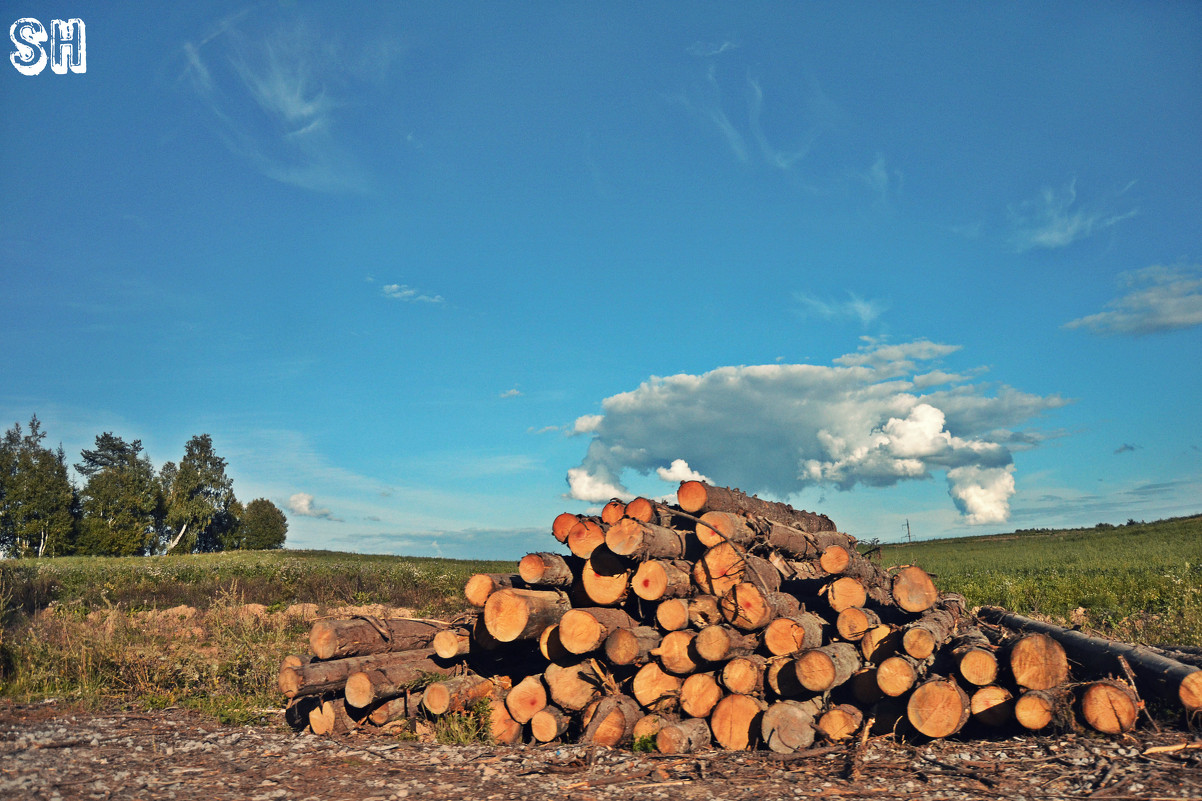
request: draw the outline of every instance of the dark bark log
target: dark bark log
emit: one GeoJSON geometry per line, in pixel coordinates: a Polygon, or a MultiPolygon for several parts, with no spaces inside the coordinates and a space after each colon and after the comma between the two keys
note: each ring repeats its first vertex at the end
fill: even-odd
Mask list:
{"type": "Polygon", "coordinates": [[[795,524],[808,531],[836,530],[836,526],[827,516],[796,509],[784,503],[765,501],[753,496],[749,496],[736,489],[718,487],[697,481],[684,481],[676,493],[678,502],[683,511],[696,514],[711,511],[722,511],[761,516],[775,521],[795,524]]]}
{"type": "Polygon", "coordinates": [[[309,640],[313,653],[319,660],[329,660],[351,656],[410,650],[429,647],[437,633],[448,629],[448,624],[439,621],[410,619],[384,619],[357,617],[349,619],[329,619],[315,621],[311,628],[309,640]]]}

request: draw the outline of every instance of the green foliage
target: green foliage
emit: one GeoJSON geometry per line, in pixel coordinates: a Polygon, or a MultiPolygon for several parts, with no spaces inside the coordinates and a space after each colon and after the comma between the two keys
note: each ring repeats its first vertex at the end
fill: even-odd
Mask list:
{"type": "Polygon", "coordinates": [[[77,501],[74,488],[68,478],[65,457],[61,445],[55,452],[41,444],[46,436],[35,414],[30,421],[28,434],[23,434],[19,423],[6,432],[0,444],[0,552],[13,557],[54,556],[71,552],[75,544],[77,529],[77,501]]]}
{"type": "Polygon", "coordinates": [[[96,450],[82,452],[83,461],[75,467],[87,480],[81,495],[82,522],[77,552],[83,554],[127,556],[151,553],[156,549],[160,521],[163,513],[163,499],[161,489],[149,459],[141,455],[142,446],[139,440],[127,444],[120,438],[107,432],[96,437],[96,450]]]}
{"type": "Polygon", "coordinates": [[[214,452],[211,438],[207,433],[190,438],[185,447],[185,453],[178,465],[168,462],[159,473],[166,501],[165,523],[178,539],[177,545],[169,550],[179,553],[220,551],[223,543],[237,524],[237,508],[231,480],[226,474],[226,461],[214,452]]]}
{"type": "Polygon", "coordinates": [[[437,743],[458,745],[477,744],[489,745],[494,743],[491,727],[491,711],[487,700],[481,699],[470,708],[462,713],[450,713],[442,715],[434,721],[434,738],[437,743]]]}
{"type": "Polygon", "coordinates": [[[633,746],[633,751],[637,753],[652,753],[656,751],[656,737],[653,735],[643,735],[634,739],[633,746]]]}
{"type": "Polygon", "coordinates": [[[1064,622],[1071,621],[1131,641],[1202,645],[1202,515],[1148,523],[1130,521],[1127,525],[1069,530],[1027,530],[1004,535],[936,540],[883,547],[884,564],[915,563],[934,575],[940,590],[963,593],[971,605],[997,605],[1024,614],[1042,615],[1064,622]]]}
{"type": "Polygon", "coordinates": [[[248,503],[226,548],[249,550],[263,550],[278,549],[284,547],[288,524],[284,513],[269,500],[260,498],[248,503]]]}

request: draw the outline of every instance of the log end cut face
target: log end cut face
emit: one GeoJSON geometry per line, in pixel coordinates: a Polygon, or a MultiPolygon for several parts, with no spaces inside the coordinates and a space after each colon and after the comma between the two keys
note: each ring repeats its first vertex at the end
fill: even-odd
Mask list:
{"type": "Polygon", "coordinates": [[[967,720],[969,712],[969,704],[967,698],[954,682],[939,680],[925,683],[913,692],[907,704],[907,717],[917,730],[928,737],[937,738],[947,737],[959,731],[967,720]]]}
{"type": "Polygon", "coordinates": [[[1023,687],[1035,690],[1046,690],[1063,684],[1068,679],[1068,661],[1063,647],[1056,639],[1044,634],[1035,633],[1025,635],[1015,642],[1011,650],[1009,662],[1014,680],[1023,687]]]}
{"type": "Polygon", "coordinates": [[[938,600],[938,591],[929,575],[919,567],[911,565],[901,568],[894,576],[892,586],[893,598],[901,609],[911,613],[920,613],[933,607],[938,600]]]}

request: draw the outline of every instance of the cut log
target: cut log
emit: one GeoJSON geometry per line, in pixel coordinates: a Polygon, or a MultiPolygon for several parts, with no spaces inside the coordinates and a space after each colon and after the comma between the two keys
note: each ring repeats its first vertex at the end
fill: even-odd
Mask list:
{"type": "Polygon", "coordinates": [[[315,621],[310,630],[309,643],[316,659],[328,660],[352,656],[395,651],[404,651],[429,647],[437,633],[448,629],[448,624],[439,621],[408,619],[382,619],[358,617],[349,619],[329,619],[315,621]]]}
{"type": "Polygon", "coordinates": [[[677,492],[677,502],[684,511],[694,514],[711,511],[722,511],[762,516],[775,521],[795,524],[807,531],[836,530],[834,523],[826,516],[795,509],[787,504],[762,500],[734,489],[713,486],[699,481],[683,481],[677,492]]]}
{"type": "Polygon", "coordinates": [[[876,679],[878,687],[884,695],[891,697],[901,697],[917,685],[926,670],[926,664],[907,655],[902,654],[889,657],[885,659],[877,666],[876,679]]]}
{"type": "Polygon", "coordinates": [[[1026,729],[1033,731],[1045,729],[1057,721],[1067,721],[1071,713],[1066,702],[1066,692],[1056,687],[1056,691],[1048,690],[1026,690],[1014,702],[1013,711],[1015,720],[1026,729]]]}
{"type": "Polygon", "coordinates": [[[718,675],[721,684],[730,693],[746,695],[757,695],[763,691],[765,673],[768,662],[761,656],[753,655],[742,657],[737,657],[728,661],[723,667],[718,675]]]}
{"type": "Polygon", "coordinates": [[[617,630],[633,628],[638,624],[629,614],[619,609],[604,607],[576,608],[567,611],[559,621],[558,628],[560,642],[571,653],[581,655],[601,648],[611,633],[617,630]]]}
{"type": "Polygon", "coordinates": [[[1007,688],[997,685],[990,685],[977,689],[970,698],[970,710],[973,720],[989,728],[999,728],[1014,720],[1014,700],[1013,695],[1007,688]]]}
{"type": "Polygon", "coordinates": [[[470,604],[476,607],[483,607],[491,595],[498,590],[516,587],[520,588],[524,586],[519,575],[509,574],[493,573],[495,574],[476,574],[469,578],[464,587],[464,596],[470,604]]]}
{"type": "Polygon", "coordinates": [[[658,752],[665,754],[684,754],[696,752],[709,747],[711,740],[711,732],[708,722],[701,718],[691,718],[662,726],[656,734],[656,748],[658,752]]]}
{"type": "Polygon", "coordinates": [[[415,690],[384,702],[373,708],[368,717],[368,721],[375,726],[383,726],[398,720],[415,718],[420,710],[420,704],[423,694],[422,690],[415,690]]]}
{"type": "Polygon", "coordinates": [[[656,622],[660,628],[667,632],[681,630],[690,626],[689,612],[690,602],[684,599],[667,599],[657,605],[655,614],[656,622]]]}
{"type": "Polygon", "coordinates": [[[374,702],[386,700],[402,695],[433,675],[448,675],[454,666],[435,660],[432,650],[422,657],[395,663],[370,665],[346,677],[344,691],[348,705],[360,708],[367,708],[374,702]]]}
{"type": "Polygon", "coordinates": [[[612,499],[603,508],[600,515],[602,522],[608,525],[611,525],[619,520],[625,515],[626,505],[620,499],[612,499]]]}
{"type": "Polygon", "coordinates": [[[866,605],[868,598],[868,590],[862,582],[854,577],[845,576],[834,580],[825,588],[825,594],[828,605],[834,612],[838,613],[850,608],[861,608],[866,605]]]}
{"type": "Polygon", "coordinates": [[[760,527],[765,531],[761,537],[767,546],[790,556],[798,560],[816,560],[820,555],[822,549],[816,542],[812,534],[793,526],[769,521],[760,527]]]}
{"type": "Polygon", "coordinates": [[[603,680],[592,660],[586,660],[575,665],[561,666],[553,664],[548,666],[543,675],[552,702],[562,709],[570,711],[580,711],[602,695],[603,680]]]}
{"type": "Polygon", "coordinates": [[[1069,671],[1066,653],[1062,645],[1054,638],[1046,634],[1036,632],[1020,636],[1006,646],[1006,658],[1011,675],[1016,683],[1023,688],[1037,690],[1045,690],[1061,685],[1067,680],[1069,671]]]}
{"type": "Polygon", "coordinates": [[[562,710],[555,706],[548,705],[534,715],[530,721],[531,736],[538,742],[545,743],[558,739],[567,731],[573,719],[562,710]]]}
{"type": "Polygon", "coordinates": [[[710,726],[714,740],[726,750],[748,750],[758,739],[761,717],[767,705],[760,699],[745,695],[733,694],[724,697],[715,707],[710,717],[710,726]]]}
{"type": "Polygon", "coordinates": [[[552,527],[552,534],[560,543],[566,543],[568,534],[572,527],[578,523],[581,519],[576,515],[564,512],[560,514],[554,519],[552,527]]]}
{"type": "Polygon", "coordinates": [[[421,704],[423,709],[433,715],[441,715],[451,712],[462,712],[482,700],[492,698],[498,688],[488,679],[475,674],[467,674],[428,685],[424,691],[421,704]]]}
{"type": "Polygon", "coordinates": [[[1115,680],[1104,680],[1087,684],[1080,692],[1079,708],[1081,718],[1092,728],[1105,734],[1119,734],[1130,730],[1135,727],[1140,707],[1139,700],[1135,692],[1128,684],[1115,680]]]}
{"type": "Polygon", "coordinates": [[[309,718],[312,711],[321,706],[323,697],[319,695],[312,695],[308,696],[299,696],[287,700],[284,711],[284,718],[287,725],[295,731],[311,731],[310,727],[309,718]]]}
{"type": "Polygon", "coordinates": [[[901,568],[893,575],[891,592],[893,600],[899,608],[911,613],[921,613],[933,607],[939,599],[939,595],[929,574],[917,566],[909,565],[901,568]]]}
{"type": "Polygon", "coordinates": [[[666,633],[659,645],[651,651],[652,655],[656,656],[664,670],[670,673],[683,676],[696,672],[705,661],[697,654],[693,642],[698,632],[686,629],[666,633]]]}
{"type": "Polygon", "coordinates": [[[505,696],[504,700],[511,717],[520,724],[528,723],[536,713],[546,707],[549,701],[548,694],[540,673],[525,677],[511,688],[505,696]]]}
{"type": "Polygon", "coordinates": [[[973,645],[963,645],[952,649],[952,655],[958,674],[970,684],[982,687],[993,684],[997,678],[999,670],[997,658],[992,649],[973,645]]]}
{"type": "Polygon", "coordinates": [[[861,659],[858,650],[850,643],[833,643],[829,645],[803,652],[792,664],[799,683],[807,690],[814,692],[824,692],[847,681],[855,671],[861,667],[861,659]]]}
{"type": "Polygon", "coordinates": [[[633,738],[633,732],[636,722],[644,716],[636,700],[626,695],[610,695],[597,700],[587,709],[582,717],[583,730],[579,739],[579,743],[610,747],[616,747],[630,743],[633,738]]]}
{"type": "Polygon", "coordinates": [[[631,682],[631,693],[643,708],[653,712],[667,712],[679,707],[679,692],[683,682],[681,678],[665,672],[657,662],[650,662],[638,670],[631,682]]]}
{"type": "Polygon", "coordinates": [[[800,604],[796,596],[788,593],[761,589],[759,585],[749,582],[741,582],[731,587],[721,598],[720,607],[723,618],[732,625],[746,631],[752,631],[764,628],[776,617],[792,617],[800,613],[800,604]]]}
{"type": "Polygon", "coordinates": [[[599,606],[615,606],[621,604],[628,596],[632,569],[630,563],[616,555],[606,545],[601,545],[594,549],[582,567],[580,585],[588,601],[599,606]]]}
{"type": "Polygon", "coordinates": [[[680,705],[685,714],[697,718],[708,717],[724,695],[723,691],[713,672],[693,673],[683,681],[680,691],[680,705]]]}
{"type": "Polygon", "coordinates": [[[573,663],[576,659],[575,655],[565,648],[560,638],[558,625],[554,624],[545,628],[539,636],[539,651],[546,660],[554,664],[565,665],[573,663]]]}
{"type": "Polygon", "coordinates": [[[641,563],[631,579],[631,584],[636,595],[644,600],[655,601],[665,598],[690,596],[693,591],[691,580],[691,564],[684,560],[650,560],[641,563]]]}
{"type": "Polygon", "coordinates": [[[931,738],[944,738],[959,732],[970,718],[970,702],[968,696],[953,680],[933,678],[924,682],[911,694],[906,707],[906,717],[917,731],[931,738]]]}
{"type": "Polygon", "coordinates": [[[823,549],[818,559],[818,564],[825,573],[832,575],[843,574],[853,562],[853,552],[847,547],[843,545],[833,545],[823,549]]]}
{"type": "Polygon", "coordinates": [[[521,741],[523,726],[512,718],[502,699],[493,698],[488,701],[489,713],[489,731],[492,741],[499,745],[516,745],[521,741]]]}
{"type": "Polygon", "coordinates": [[[662,639],[660,632],[654,628],[646,626],[636,626],[629,628],[620,628],[611,632],[605,641],[604,650],[606,658],[611,664],[619,666],[643,665],[652,659],[651,651],[658,647],[662,639]]]}
{"type": "MultiPolygon", "coordinates": [[[[326,662],[311,662],[305,666],[281,668],[279,679],[279,689],[288,698],[304,695],[313,695],[341,688],[351,674],[364,670],[394,665],[428,665],[440,668],[441,673],[448,670],[430,660],[434,653],[432,649],[418,649],[406,652],[393,652],[345,658],[326,662]]],[[[355,704],[362,707],[367,704],[355,704]]]]}
{"type": "Polygon", "coordinates": [[[868,665],[856,671],[846,683],[855,702],[865,709],[869,709],[875,704],[888,698],[879,688],[876,677],[877,669],[875,665],[868,665]]]}
{"type": "Polygon", "coordinates": [[[571,587],[578,577],[582,563],[577,556],[569,558],[559,554],[541,552],[528,554],[519,561],[518,569],[519,575],[526,584],[564,588],[571,587]]]}
{"type": "Polygon", "coordinates": [[[902,646],[902,637],[901,630],[895,626],[888,624],[884,624],[873,627],[858,640],[861,653],[867,661],[878,662],[898,652],[902,646]]]}
{"type": "Polygon", "coordinates": [[[708,594],[704,594],[691,597],[687,603],[688,624],[699,630],[706,626],[723,622],[720,605],[720,599],[716,596],[708,594]]]}
{"type": "Polygon", "coordinates": [[[351,718],[347,711],[344,699],[340,698],[325,699],[309,712],[309,727],[313,734],[323,736],[348,733],[356,729],[358,724],[351,718]]]}
{"type": "Polygon", "coordinates": [[[1202,668],[1185,664],[1152,651],[1148,648],[1092,637],[1057,626],[1043,623],[993,607],[980,609],[979,616],[988,621],[1021,630],[1040,632],[1056,638],[1065,648],[1075,662],[1092,666],[1095,671],[1119,674],[1118,657],[1123,657],[1129,664],[1137,677],[1137,689],[1144,698],[1154,697],[1180,704],[1190,713],[1202,710],[1202,668]]]}
{"type": "Polygon", "coordinates": [[[728,625],[720,625],[706,626],[698,632],[693,642],[693,646],[700,659],[709,662],[723,662],[735,657],[749,655],[759,647],[759,640],[754,634],[746,634],[728,625]]]}
{"type": "Polygon", "coordinates": [[[728,512],[714,511],[702,514],[695,528],[696,536],[701,545],[706,548],[712,547],[726,541],[745,546],[750,544],[758,539],[758,534],[741,515],[728,512]]]}
{"type": "Polygon", "coordinates": [[[827,740],[840,741],[851,739],[863,724],[863,712],[856,706],[849,704],[838,704],[823,712],[817,721],[816,728],[827,740]]]}
{"type": "Polygon", "coordinates": [[[595,548],[605,543],[605,529],[599,521],[589,518],[581,518],[568,530],[566,543],[573,554],[581,558],[587,559],[595,548]]]}
{"type": "Polygon", "coordinates": [[[838,613],[836,621],[836,630],[843,639],[852,642],[859,641],[868,631],[882,624],[879,615],[873,610],[860,607],[849,607],[838,613]]]}
{"type": "Polygon", "coordinates": [[[809,747],[815,739],[815,716],[821,711],[822,700],[816,698],[804,701],[788,700],[779,701],[769,706],[763,713],[760,725],[761,740],[771,750],[778,753],[792,753],[809,747]]]}
{"type": "Polygon", "coordinates": [[[937,607],[928,611],[918,620],[907,626],[902,636],[902,646],[905,652],[916,659],[923,660],[929,657],[942,645],[952,638],[957,621],[956,617],[947,608],[937,607]]]}
{"type": "Polygon", "coordinates": [[[627,516],[611,526],[605,536],[605,543],[613,553],[639,560],[658,559],[681,559],[691,555],[690,551],[694,550],[695,537],[691,533],[641,521],[627,516]]]}
{"type": "Polygon", "coordinates": [[[643,716],[636,722],[633,734],[635,741],[645,738],[655,738],[664,727],[679,722],[673,717],[656,713],[651,713],[643,716]]]}
{"type": "Polygon", "coordinates": [[[537,638],[547,626],[557,623],[571,606],[567,594],[553,590],[530,590],[508,589],[492,593],[484,607],[483,620],[488,632],[497,640],[504,643],[537,638]]]}
{"type": "Polygon", "coordinates": [[[649,523],[657,519],[656,507],[655,504],[645,497],[637,497],[626,505],[624,512],[625,516],[641,522],[649,523]]]}
{"type": "Polygon", "coordinates": [[[441,658],[450,660],[460,656],[464,656],[471,652],[472,639],[468,629],[456,627],[457,628],[448,628],[438,632],[434,637],[431,644],[436,654],[441,658]]]}
{"type": "Polygon", "coordinates": [[[706,550],[693,566],[693,582],[705,593],[721,597],[736,584],[746,582],[752,583],[767,591],[779,590],[782,580],[780,572],[767,560],[758,557],[745,555],[737,546],[724,542],[706,550]]]}
{"type": "Polygon", "coordinates": [[[824,621],[816,615],[806,612],[800,612],[794,615],[778,617],[770,622],[763,631],[762,638],[765,649],[774,656],[786,655],[822,645],[824,621]]]}

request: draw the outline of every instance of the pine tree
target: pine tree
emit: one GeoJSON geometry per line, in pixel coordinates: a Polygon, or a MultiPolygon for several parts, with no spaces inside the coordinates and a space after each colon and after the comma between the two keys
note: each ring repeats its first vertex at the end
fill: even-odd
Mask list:
{"type": "Polygon", "coordinates": [[[178,466],[169,462],[164,465],[159,474],[165,498],[165,524],[171,538],[166,547],[166,551],[182,553],[220,551],[228,540],[229,534],[237,524],[238,505],[232,487],[232,480],[225,474],[226,462],[214,452],[210,435],[202,434],[191,438],[185,446],[185,453],[178,466]]]}
{"type": "Polygon", "coordinates": [[[19,558],[63,555],[72,552],[75,545],[78,516],[78,507],[75,489],[68,476],[64,452],[61,445],[55,452],[42,444],[46,436],[36,415],[31,416],[28,434],[23,434],[19,422],[6,432],[0,446],[0,550],[10,556],[19,558]]]}
{"type": "Polygon", "coordinates": [[[142,445],[139,439],[129,443],[106,431],[96,438],[96,450],[82,450],[83,461],[74,467],[87,481],[81,495],[82,520],[78,551],[82,553],[101,555],[143,555],[155,551],[160,520],[164,511],[162,491],[149,459],[142,455],[142,445]]]}

